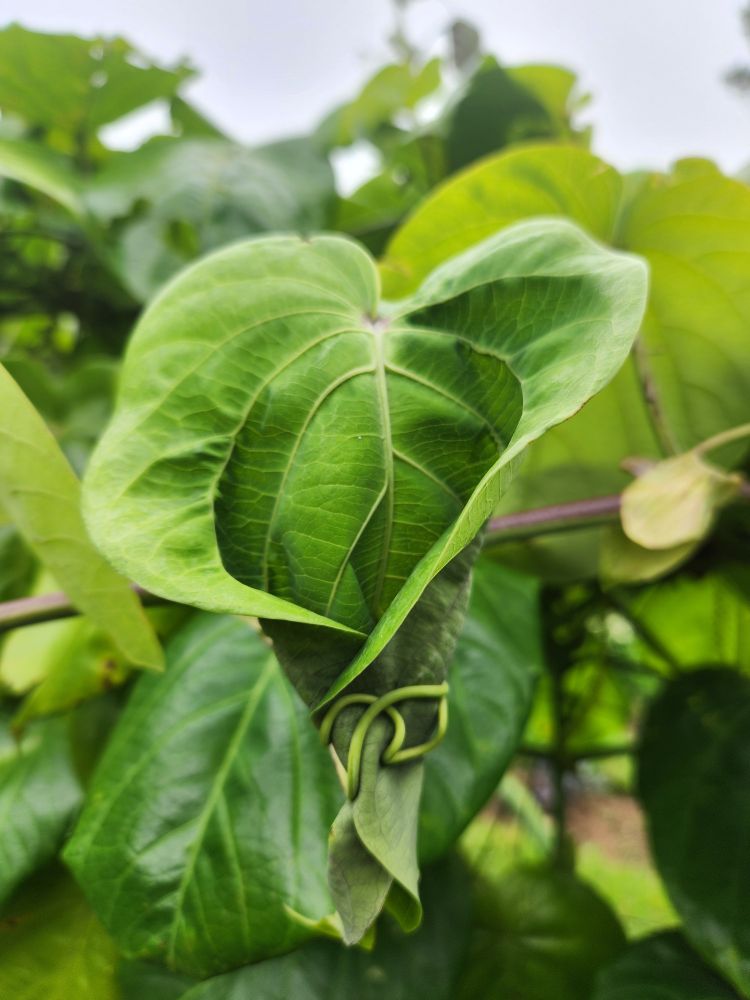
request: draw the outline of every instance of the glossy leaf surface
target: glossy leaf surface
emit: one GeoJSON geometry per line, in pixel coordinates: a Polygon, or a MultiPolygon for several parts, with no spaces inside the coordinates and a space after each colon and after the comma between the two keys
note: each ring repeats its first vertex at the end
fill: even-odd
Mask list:
{"type": "Polygon", "coordinates": [[[142,677],[100,763],[87,803],[65,855],[93,906],[126,955],[164,961],[171,967],[203,976],[293,948],[311,935],[300,918],[315,922],[333,910],[325,879],[328,829],[341,798],[333,766],[302,706],[291,691],[266,643],[243,621],[202,615],[170,640],[166,673],[142,677]]]}
{"type": "Polygon", "coordinates": [[[59,847],[81,801],[82,792],[74,772],[66,723],[59,719],[32,726],[19,741],[11,730],[11,709],[3,708],[0,712],[0,902],[4,901],[10,893],[23,879],[52,858],[59,847]]]}
{"type": "Polygon", "coordinates": [[[464,957],[468,930],[468,886],[465,871],[455,863],[437,865],[424,876],[425,920],[416,934],[406,936],[387,918],[379,923],[375,948],[371,953],[358,948],[345,948],[333,942],[323,942],[309,945],[288,955],[229,973],[196,985],[181,1000],[245,1000],[250,997],[266,1000],[347,1000],[354,996],[367,1000],[379,1000],[384,996],[397,1000],[453,1000],[455,984],[464,957]]]}

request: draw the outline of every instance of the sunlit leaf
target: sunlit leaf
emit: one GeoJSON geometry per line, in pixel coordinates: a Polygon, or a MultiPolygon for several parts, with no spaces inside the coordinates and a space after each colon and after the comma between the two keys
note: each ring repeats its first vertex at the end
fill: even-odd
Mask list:
{"type": "Polygon", "coordinates": [[[64,589],[73,603],[110,636],[131,663],[158,668],[162,660],[160,647],[137,598],[125,580],[112,570],[90,541],[81,516],[79,483],[44,422],[6,370],[0,366],[0,405],[4,418],[0,428],[0,501],[27,543],[64,589]]]}
{"type": "Polygon", "coordinates": [[[411,216],[396,234],[387,249],[382,265],[385,295],[395,298],[413,291],[431,270],[451,257],[478,243],[499,229],[525,219],[541,216],[563,216],[581,225],[593,235],[605,241],[612,240],[622,183],[618,173],[601,160],[584,150],[562,146],[533,146],[503,153],[470,167],[437,189],[411,216]]]}
{"type": "Polygon", "coordinates": [[[692,451],[660,462],[636,478],[622,493],[621,517],[623,529],[631,541],[647,549],[663,550],[703,539],[710,529],[718,509],[737,496],[743,479],[738,475],[727,473],[704,460],[700,455],[692,451]]]}

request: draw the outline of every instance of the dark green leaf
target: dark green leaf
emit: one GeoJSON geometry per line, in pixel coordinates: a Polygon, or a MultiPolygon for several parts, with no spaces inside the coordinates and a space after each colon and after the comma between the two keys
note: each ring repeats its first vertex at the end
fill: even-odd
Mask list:
{"type": "Polygon", "coordinates": [[[467,934],[469,889],[464,871],[454,860],[450,865],[442,864],[425,873],[425,921],[414,935],[403,935],[387,917],[378,925],[375,949],[370,953],[357,948],[345,949],[333,942],[323,942],[307,946],[287,956],[263,962],[210,980],[193,988],[181,1000],[306,1000],[381,1000],[385,995],[391,1000],[455,1000],[454,985],[465,951],[467,934]]]}
{"type": "Polygon", "coordinates": [[[598,895],[572,875],[543,868],[515,870],[496,884],[480,884],[476,892],[471,946],[462,979],[455,994],[456,1000],[475,1000],[480,997],[532,1000],[577,1000],[588,997],[599,969],[612,960],[625,945],[624,935],[615,915],[598,895]]]}
{"type": "Polygon", "coordinates": [[[449,724],[445,739],[425,760],[425,780],[420,821],[420,856],[428,861],[445,852],[494,791],[521,738],[530,708],[541,661],[539,613],[536,582],[482,559],[474,569],[471,597],[466,621],[449,674],[449,724]]]}
{"type": "Polygon", "coordinates": [[[86,196],[91,212],[104,222],[133,214],[118,230],[111,261],[133,296],[145,301],[177,270],[200,254],[255,233],[273,230],[306,232],[327,226],[329,205],[333,199],[333,176],[329,164],[307,139],[288,140],[250,149],[220,138],[193,137],[184,139],[155,139],[134,152],[118,154],[88,186],[86,196]]]}
{"type": "MultiPolygon", "coordinates": [[[[0,600],[5,601],[23,596],[28,590],[33,580],[36,566],[34,558],[16,530],[12,525],[5,523],[0,523],[0,600]]],[[[2,519],[2,510],[0,510],[0,522],[2,519]]]]}
{"type": "Polygon", "coordinates": [[[518,80],[493,60],[488,65],[475,73],[465,93],[450,113],[447,123],[446,148],[449,172],[460,169],[478,159],[515,142],[534,139],[553,138],[556,132],[556,124],[541,101],[518,80]]]}
{"type": "Polygon", "coordinates": [[[167,672],[141,678],[100,764],[84,811],[65,855],[101,919],[127,956],[163,960],[171,967],[202,976],[291,949],[311,935],[303,920],[317,921],[333,910],[325,882],[327,833],[341,798],[333,767],[302,707],[286,683],[268,647],[245,622],[203,615],[186,627],[169,643],[167,672]]]}
{"type": "Polygon", "coordinates": [[[21,740],[16,740],[11,729],[11,710],[0,708],[0,903],[27,876],[53,857],[81,800],[81,792],[72,764],[66,723],[58,719],[31,726],[21,740]]]}
{"type": "Polygon", "coordinates": [[[693,950],[679,932],[672,931],[658,934],[633,943],[613,964],[605,969],[599,978],[592,1000],[739,1000],[738,995],[729,984],[714,973],[693,950]]]}
{"type": "Polygon", "coordinates": [[[673,682],[656,701],[647,718],[639,760],[640,792],[647,815],[651,843],[657,866],[692,944],[744,992],[750,991],[750,858],[746,849],[750,807],[750,680],[727,669],[694,672],[673,682]]]}
{"type": "Polygon", "coordinates": [[[195,984],[195,979],[170,971],[166,967],[140,961],[126,961],[119,963],[117,971],[117,981],[120,993],[119,1000],[182,1000],[183,995],[195,984]]]}

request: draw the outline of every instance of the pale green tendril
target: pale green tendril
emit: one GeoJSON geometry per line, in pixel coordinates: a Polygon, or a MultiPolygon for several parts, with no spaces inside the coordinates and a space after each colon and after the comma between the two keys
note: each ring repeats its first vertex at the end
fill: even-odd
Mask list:
{"type": "Polygon", "coordinates": [[[367,705],[368,707],[358,721],[351,738],[348,751],[347,780],[347,793],[350,800],[356,798],[359,788],[362,755],[365,739],[370,726],[380,714],[386,713],[393,724],[393,736],[381,757],[383,764],[399,764],[418,759],[435,747],[445,735],[448,721],[447,681],[437,685],[413,685],[396,689],[380,697],[366,694],[353,694],[338,699],[327,712],[320,726],[320,735],[324,746],[331,742],[334,725],[341,712],[351,705],[367,705]],[[406,736],[406,726],[401,714],[393,705],[411,699],[439,699],[437,726],[434,735],[428,740],[410,747],[402,747],[406,736]]]}

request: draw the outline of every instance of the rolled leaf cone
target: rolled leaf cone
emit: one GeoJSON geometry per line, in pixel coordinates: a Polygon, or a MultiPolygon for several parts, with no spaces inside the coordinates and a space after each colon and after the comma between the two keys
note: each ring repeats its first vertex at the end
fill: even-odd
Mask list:
{"type": "Polygon", "coordinates": [[[387,763],[397,719],[404,748],[430,742],[440,711],[434,688],[443,681],[461,628],[479,535],[527,445],[578,409],[610,380],[627,356],[644,311],[647,274],[641,260],[604,249],[574,226],[560,220],[536,220],[507,228],[435,270],[412,297],[399,303],[380,302],[378,273],[371,257],[356,242],[336,236],[260,238],[226,248],[189,268],[168,285],[147,309],[128,347],[115,416],[91,460],[83,492],[87,524],[94,540],[117,568],[154,593],[207,610],[259,617],[285,670],[320,724],[343,696],[371,700],[396,692],[397,712],[379,714],[354,752],[351,746],[363,708],[359,703],[338,715],[330,736],[350,776],[349,798],[332,829],[330,883],[347,942],[364,935],[386,901],[406,928],[418,922],[416,829],[421,780],[421,763],[387,763]],[[399,697],[402,688],[431,695],[399,697]]]}

